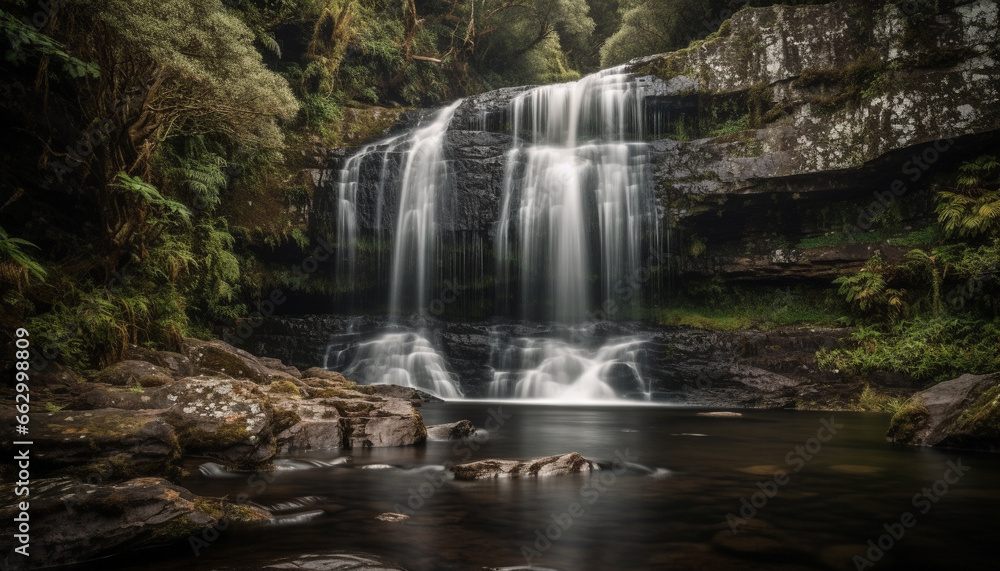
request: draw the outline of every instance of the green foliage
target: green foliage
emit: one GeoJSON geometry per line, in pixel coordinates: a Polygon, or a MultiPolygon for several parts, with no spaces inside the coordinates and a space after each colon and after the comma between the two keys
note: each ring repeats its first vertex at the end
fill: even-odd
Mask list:
{"type": "Polygon", "coordinates": [[[906,402],[905,398],[892,396],[872,387],[868,384],[865,384],[863,389],[851,409],[866,412],[882,412],[891,414],[895,414],[902,406],[906,402]]]}
{"type": "Polygon", "coordinates": [[[661,325],[686,326],[712,330],[772,329],[784,326],[804,324],[829,327],[842,325],[846,308],[827,291],[807,289],[803,287],[779,289],[767,288],[744,288],[726,285],[720,282],[710,280],[706,282],[690,284],[685,296],[673,299],[665,306],[648,309],[649,318],[661,325]]]}
{"type": "Polygon", "coordinates": [[[47,275],[47,271],[40,263],[25,252],[23,248],[38,248],[27,240],[9,236],[4,229],[0,226],[0,281],[13,285],[19,290],[27,284],[29,276],[40,281],[44,281],[47,275]]]}
{"type": "Polygon", "coordinates": [[[877,251],[872,257],[856,274],[843,276],[835,279],[834,283],[839,285],[839,292],[858,313],[865,317],[874,317],[895,322],[907,313],[909,308],[904,298],[905,290],[889,287],[892,275],[893,268],[882,260],[881,253],[877,251]]]}
{"type": "Polygon", "coordinates": [[[685,47],[693,38],[690,32],[698,30],[700,36],[712,30],[703,30],[704,22],[712,19],[712,3],[707,0],[674,0],[667,2],[656,0],[623,0],[621,4],[621,26],[601,47],[601,66],[608,67],[624,63],[637,57],[666,52],[685,47]]]}
{"type": "MultiPolygon", "coordinates": [[[[92,53],[96,59],[106,59],[110,56],[118,60],[155,65],[153,78],[132,77],[141,81],[153,81],[157,88],[149,91],[147,103],[162,118],[158,127],[161,140],[173,135],[191,135],[223,133],[235,139],[268,147],[280,147],[282,138],[274,118],[291,118],[297,110],[297,104],[285,80],[265,66],[261,55],[254,46],[254,33],[218,0],[208,0],[192,3],[181,0],[86,0],[71,5],[74,9],[67,20],[77,24],[89,23],[93,28],[86,30],[84,37],[76,38],[73,31],[68,31],[68,40],[81,42],[84,53],[92,53]]],[[[116,75],[102,67],[102,72],[113,82],[116,75]]]]}
{"type": "Polygon", "coordinates": [[[954,318],[919,317],[896,324],[887,329],[877,325],[861,327],[852,336],[854,347],[830,351],[822,350],[816,355],[819,363],[824,370],[840,370],[862,378],[877,372],[889,372],[907,375],[919,380],[936,382],[949,379],[967,373],[983,374],[1000,370],[1000,321],[961,320],[954,318]]]}
{"type": "Polygon", "coordinates": [[[1000,161],[995,155],[983,155],[976,159],[962,164],[953,190],[938,192],[937,199],[938,203],[936,211],[940,221],[949,235],[976,237],[986,235],[996,235],[1000,229],[1000,161]]]}
{"type": "Polygon", "coordinates": [[[4,36],[10,40],[12,48],[5,52],[5,58],[9,61],[17,63],[25,63],[30,56],[51,57],[62,63],[63,71],[71,78],[98,77],[100,72],[98,66],[75,57],[59,42],[4,10],[0,9],[0,35],[4,36]]]}

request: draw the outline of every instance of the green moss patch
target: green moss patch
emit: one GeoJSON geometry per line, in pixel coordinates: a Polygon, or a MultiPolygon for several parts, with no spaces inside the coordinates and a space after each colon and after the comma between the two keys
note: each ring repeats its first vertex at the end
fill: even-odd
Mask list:
{"type": "Polygon", "coordinates": [[[913,442],[920,430],[926,427],[930,414],[920,397],[914,397],[903,404],[892,418],[886,436],[888,440],[899,442],[913,442]]]}

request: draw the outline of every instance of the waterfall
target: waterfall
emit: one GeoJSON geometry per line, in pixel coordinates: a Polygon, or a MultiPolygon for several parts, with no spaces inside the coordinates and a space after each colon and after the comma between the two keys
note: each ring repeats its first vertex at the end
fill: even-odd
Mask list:
{"type": "Polygon", "coordinates": [[[415,309],[419,315],[426,315],[429,303],[431,273],[439,262],[437,211],[444,197],[438,194],[449,189],[447,164],[444,159],[444,136],[455,111],[461,103],[460,99],[438,113],[430,124],[413,132],[410,145],[403,162],[391,276],[389,312],[391,317],[399,317],[407,306],[415,309]]]}
{"type": "Polygon", "coordinates": [[[494,369],[493,380],[487,388],[487,396],[493,398],[557,399],[561,401],[614,399],[620,396],[646,398],[648,394],[647,384],[641,372],[642,340],[633,337],[610,340],[598,348],[588,348],[581,344],[558,339],[517,338],[508,342],[493,341],[491,361],[494,369]]]}
{"type": "Polygon", "coordinates": [[[351,364],[343,373],[352,379],[365,384],[394,384],[418,389],[443,398],[460,398],[462,393],[453,377],[448,371],[444,358],[436,351],[430,341],[418,333],[405,332],[403,333],[388,333],[358,345],[356,354],[351,364]]]}
{"type": "Polygon", "coordinates": [[[644,235],[650,237],[650,247],[658,253],[660,229],[650,182],[648,153],[643,138],[645,117],[642,92],[622,67],[596,73],[577,82],[537,87],[513,98],[509,109],[514,139],[505,171],[501,212],[496,234],[497,275],[504,295],[511,296],[510,285],[518,281],[521,312],[523,319],[556,321],[565,324],[582,323],[588,316],[588,311],[616,302],[622,286],[642,273],[644,235]]]}
{"type": "MultiPolygon", "coordinates": [[[[480,108],[466,114],[463,123],[475,129],[504,125],[512,137],[505,158],[493,244],[497,312],[504,316],[559,325],[544,338],[520,337],[495,344],[490,365],[495,375],[484,392],[494,398],[612,399],[621,396],[644,399],[649,394],[641,372],[643,340],[632,337],[597,340],[588,324],[599,317],[629,317],[654,269],[660,266],[660,223],[652,189],[649,154],[644,138],[646,117],[643,89],[620,67],[593,74],[576,82],[536,87],[519,93],[510,100],[504,122],[480,108]]],[[[365,214],[374,209],[371,227],[378,255],[379,281],[388,281],[387,307],[394,329],[337,352],[337,367],[361,382],[408,385],[450,399],[464,394],[433,344],[424,319],[437,315],[468,286],[446,276],[467,276],[468,268],[481,267],[481,239],[454,231],[461,223],[452,216],[457,195],[444,141],[450,124],[463,101],[457,101],[407,133],[367,146],[344,162],[337,188],[338,273],[356,280],[360,193],[366,193],[365,214]],[[412,330],[399,330],[400,320],[414,316],[422,321],[412,330]],[[383,269],[381,244],[392,244],[383,269]],[[381,160],[377,171],[366,161],[381,160]],[[451,230],[446,241],[441,238],[445,226],[451,230]],[[473,259],[464,258],[471,243],[473,259]]]]}

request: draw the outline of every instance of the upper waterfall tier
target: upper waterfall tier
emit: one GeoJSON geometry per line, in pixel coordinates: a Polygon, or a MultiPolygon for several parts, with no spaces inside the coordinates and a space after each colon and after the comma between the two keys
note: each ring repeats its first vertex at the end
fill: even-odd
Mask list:
{"type": "Polygon", "coordinates": [[[502,205],[495,236],[498,283],[502,309],[509,313],[515,305],[525,319],[542,317],[564,323],[577,323],[587,319],[588,312],[639,298],[634,290],[626,300],[619,289],[632,288],[642,275],[644,253],[659,253],[659,221],[650,183],[648,154],[642,138],[644,119],[643,93],[621,67],[593,74],[577,82],[538,87],[519,94],[511,100],[509,112],[514,136],[504,176],[502,205]]]}
{"type": "Polygon", "coordinates": [[[650,267],[642,261],[659,255],[660,229],[648,173],[649,161],[643,136],[645,121],[643,89],[621,66],[573,82],[512,92],[503,115],[509,119],[501,196],[488,235],[456,236],[463,217],[484,216],[460,205],[468,198],[458,190],[477,186],[477,181],[457,180],[454,167],[482,147],[474,143],[458,145],[449,139],[449,127],[462,100],[417,121],[417,125],[392,137],[365,147],[344,161],[338,175],[336,208],[337,272],[349,291],[363,281],[388,282],[388,308],[390,316],[439,314],[438,309],[471,281],[494,283],[497,312],[568,323],[582,322],[588,311],[605,310],[609,303],[629,304],[640,299],[638,289],[648,280],[650,267]],[[374,258],[375,271],[362,276],[358,268],[359,251],[374,258]],[[369,224],[358,223],[361,216],[369,216],[369,224]],[[366,226],[373,232],[366,236],[360,229],[366,226]]]}

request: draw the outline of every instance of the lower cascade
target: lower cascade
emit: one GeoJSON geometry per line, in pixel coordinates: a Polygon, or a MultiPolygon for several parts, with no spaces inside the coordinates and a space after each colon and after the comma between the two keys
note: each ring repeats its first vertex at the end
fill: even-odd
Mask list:
{"type": "Polygon", "coordinates": [[[395,384],[421,390],[445,399],[461,398],[463,394],[453,376],[448,372],[445,360],[434,348],[428,339],[416,332],[400,332],[385,334],[358,344],[354,358],[344,372],[362,384],[395,384]]]}
{"type": "Polygon", "coordinates": [[[596,349],[588,349],[560,339],[518,338],[494,349],[495,372],[486,394],[490,398],[552,399],[562,401],[601,400],[616,399],[619,395],[648,397],[648,391],[641,371],[642,339],[632,337],[612,340],[596,349]]]}

